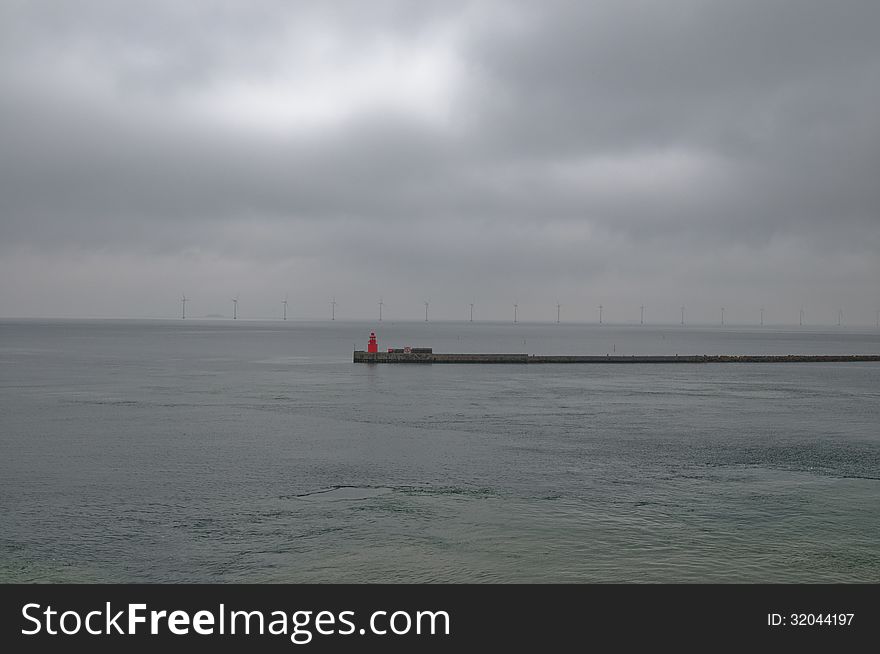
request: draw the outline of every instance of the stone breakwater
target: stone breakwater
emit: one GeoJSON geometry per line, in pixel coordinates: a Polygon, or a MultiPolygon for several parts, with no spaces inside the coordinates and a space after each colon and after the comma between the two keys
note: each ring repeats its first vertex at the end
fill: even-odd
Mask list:
{"type": "Polygon", "coordinates": [[[480,354],[377,352],[354,351],[352,360],[356,363],[442,363],[463,364],[467,363],[482,364],[670,364],[697,363],[807,363],[830,362],[880,362],[880,355],[708,355],[632,356],[534,355],[522,354],[480,354]]]}

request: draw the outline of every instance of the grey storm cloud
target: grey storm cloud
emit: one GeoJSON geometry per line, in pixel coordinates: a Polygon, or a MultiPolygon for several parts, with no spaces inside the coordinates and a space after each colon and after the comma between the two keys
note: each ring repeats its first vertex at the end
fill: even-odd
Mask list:
{"type": "Polygon", "coordinates": [[[132,314],[132,293],[155,315],[169,314],[182,287],[217,304],[235,290],[268,307],[282,288],[319,314],[328,295],[340,295],[355,314],[367,311],[382,290],[418,312],[418,302],[429,293],[450,317],[475,295],[538,305],[538,297],[566,297],[573,317],[591,316],[594,302],[636,306],[647,296],[674,315],[680,302],[703,303],[711,316],[718,297],[731,307],[757,302],[809,304],[824,315],[846,300],[864,322],[873,316],[880,265],[880,41],[880,4],[868,1],[474,2],[2,2],[0,10],[0,297],[20,308],[11,315],[40,313],[33,296],[76,294],[80,287],[109,299],[88,312],[132,314]]]}

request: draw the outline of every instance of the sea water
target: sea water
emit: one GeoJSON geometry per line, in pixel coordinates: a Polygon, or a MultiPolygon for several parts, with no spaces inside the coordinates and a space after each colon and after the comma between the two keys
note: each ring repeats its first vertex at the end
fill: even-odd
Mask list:
{"type": "Polygon", "coordinates": [[[6,321],[0,322],[0,582],[843,582],[880,581],[880,363],[838,363],[643,365],[353,365],[352,348],[365,349],[369,331],[376,329],[381,347],[430,346],[437,352],[524,352],[542,354],[879,354],[880,332],[871,329],[717,328],[554,324],[226,321],[6,321]]]}

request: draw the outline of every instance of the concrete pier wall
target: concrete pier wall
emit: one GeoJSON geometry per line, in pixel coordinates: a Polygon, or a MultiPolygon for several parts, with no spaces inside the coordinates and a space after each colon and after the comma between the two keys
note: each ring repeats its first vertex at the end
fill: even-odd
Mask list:
{"type": "Polygon", "coordinates": [[[390,352],[369,353],[362,351],[354,351],[354,363],[484,363],[528,363],[528,354],[478,354],[404,353],[390,352]]]}
{"type": "Polygon", "coordinates": [[[389,352],[370,353],[363,351],[355,351],[353,357],[354,363],[432,363],[527,364],[531,363],[544,364],[664,364],[701,363],[762,363],[857,362],[880,362],[880,355],[716,355],[652,356],[592,356],[570,355],[484,354],[424,353],[407,353],[389,352]]]}

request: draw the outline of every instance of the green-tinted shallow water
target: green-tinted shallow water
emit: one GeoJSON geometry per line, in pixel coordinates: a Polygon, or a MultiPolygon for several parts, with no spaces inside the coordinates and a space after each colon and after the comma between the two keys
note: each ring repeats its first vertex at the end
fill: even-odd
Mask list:
{"type": "MultiPolygon", "coordinates": [[[[880,581],[880,364],[715,364],[683,366],[476,365],[378,366],[351,364],[352,347],[364,348],[372,324],[336,323],[102,321],[0,322],[0,581],[336,581],[761,582],[880,581]]],[[[431,346],[445,352],[527,352],[541,354],[880,354],[880,333],[871,330],[721,329],[436,323],[384,323],[379,331],[380,346],[431,346]]]]}

